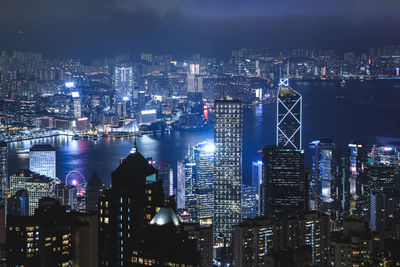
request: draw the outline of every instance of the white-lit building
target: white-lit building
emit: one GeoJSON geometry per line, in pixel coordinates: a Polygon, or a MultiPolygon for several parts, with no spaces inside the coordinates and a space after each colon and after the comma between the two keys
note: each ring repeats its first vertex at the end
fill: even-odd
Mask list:
{"type": "Polygon", "coordinates": [[[241,101],[233,100],[215,100],[214,136],[215,154],[214,160],[215,164],[214,175],[214,219],[213,223],[214,227],[214,236],[215,240],[222,235],[229,245],[232,241],[232,237],[233,227],[241,221],[241,201],[242,179],[242,134],[243,110],[241,101]]]}
{"type": "Polygon", "coordinates": [[[207,141],[196,144],[193,148],[193,154],[196,165],[195,191],[196,199],[197,212],[198,218],[200,225],[211,225],[213,220],[214,208],[214,193],[213,189],[214,175],[214,154],[215,148],[214,143],[207,141]]]}
{"type": "Polygon", "coordinates": [[[48,144],[44,145],[34,145],[30,150],[29,163],[30,167],[30,171],[35,172],[39,174],[53,179],[56,178],[56,152],[55,148],[48,144]]]}
{"type": "Polygon", "coordinates": [[[157,111],[153,109],[151,110],[142,110],[140,114],[140,123],[143,124],[149,124],[153,123],[157,121],[157,111]]]}
{"type": "Polygon", "coordinates": [[[81,101],[79,92],[72,92],[72,96],[73,112],[74,118],[80,118],[81,116],[81,101]]]}
{"type": "Polygon", "coordinates": [[[131,67],[115,67],[114,70],[114,81],[113,79],[116,98],[117,101],[121,101],[132,100],[133,95],[134,81],[133,68],[131,67]]]}

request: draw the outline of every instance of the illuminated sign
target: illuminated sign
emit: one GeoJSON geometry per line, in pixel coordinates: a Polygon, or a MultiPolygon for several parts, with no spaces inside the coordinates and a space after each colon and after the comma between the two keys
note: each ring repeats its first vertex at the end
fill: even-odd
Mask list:
{"type": "Polygon", "coordinates": [[[79,98],[80,96],[79,92],[71,92],[72,97],[75,98],[79,98]]]}
{"type": "Polygon", "coordinates": [[[142,115],[151,114],[156,114],[156,110],[142,110],[141,113],[142,115]]]}

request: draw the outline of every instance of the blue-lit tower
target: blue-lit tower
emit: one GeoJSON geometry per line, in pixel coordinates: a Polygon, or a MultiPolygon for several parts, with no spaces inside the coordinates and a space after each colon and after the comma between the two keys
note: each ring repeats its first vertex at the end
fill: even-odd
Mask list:
{"type": "Polygon", "coordinates": [[[310,148],[312,151],[312,163],[310,191],[310,208],[321,212],[330,215],[334,212],[335,201],[337,200],[336,195],[335,159],[334,157],[335,143],[330,139],[320,139],[322,140],[317,140],[310,143],[310,148]]]}
{"type": "Polygon", "coordinates": [[[196,201],[198,218],[201,225],[211,225],[213,220],[214,208],[214,194],[213,190],[214,176],[214,152],[215,148],[214,143],[207,141],[196,144],[193,149],[194,160],[196,164],[196,201]]]}

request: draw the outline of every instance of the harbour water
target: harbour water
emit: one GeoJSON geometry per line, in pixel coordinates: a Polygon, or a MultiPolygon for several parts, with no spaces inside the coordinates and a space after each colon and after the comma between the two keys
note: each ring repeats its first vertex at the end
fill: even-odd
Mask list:
{"type": "MultiPolygon", "coordinates": [[[[350,140],[360,140],[369,145],[377,143],[376,137],[400,137],[400,80],[387,81],[348,82],[343,87],[339,83],[323,82],[298,82],[290,85],[303,96],[303,146],[309,163],[307,144],[313,140],[321,138],[332,138],[336,143],[339,149],[343,149],[350,140]]],[[[11,143],[9,149],[9,174],[20,168],[29,168],[29,153],[18,153],[18,148],[29,148],[36,143],[49,143],[56,147],[57,155],[57,176],[63,181],[67,173],[73,170],[79,170],[87,179],[95,169],[106,185],[109,185],[111,172],[119,165],[119,159],[128,155],[133,145],[133,138],[101,138],[97,141],[89,140],[72,140],[72,137],[60,136],[11,143]]],[[[257,153],[264,145],[275,144],[276,134],[276,103],[271,103],[244,109],[243,154],[243,178],[244,182],[250,181],[252,161],[260,159],[261,155],[257,153]]],[[[139,150],[145,157],[151,157],[156,161],[161,160],[169,162],[176,172],[176,162],[183,159],[187,152],[188,146],[209,139],[213,140],[213,130],[211,126],[205,129],[191,130],[173,130],[168,134],[164,134],[138,137],[137,141],[139,150]]]]}

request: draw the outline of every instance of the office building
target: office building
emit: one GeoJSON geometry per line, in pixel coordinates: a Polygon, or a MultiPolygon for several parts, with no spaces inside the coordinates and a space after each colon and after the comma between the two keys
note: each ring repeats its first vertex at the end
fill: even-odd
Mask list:
{"type": "Polygon", "coordinates": [[[25,190],[19,190],[12,196],[8,199],[7,208],[7,216],[28,216],[29,212],[29,201],[28,192],[25,190]]]}
{"type": "Polygon", "coordinates": [[[197,165],[196,167],[196,162],[194,161],[193,150],[190,150],[185,160],[185,208],[188,213],[188,216],[191,222],[198,222],[197,197],[196,199],[196,183],[197,185],[196,178],[197,178],[196,171],[197,165]]]}
{"type": "Polygon", "coordinates": [[[117,169],[112,172],[111,177],[111,189],[103,191],[99,201],[99,266],[126,266],[132,263],[134,252],[143,249],[141,246],[145,227],[149,223],[164,204],[165,199],[162,186],[162,182],[158,178],[158,172],[138,151],[135,145],[131,152],[122,162],[117,169]]]}
{"type": "MultiPolygon", "coordinates": [[[[263,163],[260,159],[259,161],[255,162],[252,163],[252,186],[256,188],[256,203],[257,215],[261,215],[261,210],[265,209],[261,207],[261,203],[260,199],[262,186],[263,172],[263,167],[264,169],[263,163]]],[[[264,194],[265,196],[265,191],[264,194]]]]}
{"type": "Polygon", "coordinates": [[[258,217],[254,219],[245,220],[235,227],[234,238],[234,256],[235,266],[243,267],[252,266],[266,266],[266,255],[273,255],[287,249],[299,249],[305,246],[311,247],[308,255],[311,259],[312,264],[318,266],[327,266],[329,261],[330,241],[330,222],[328,216],[317,212],[307,212],[287,216],[279,219],[275,219],[264,217],[258,217]]]}
{"type": "Polygon", "coordinates": [[[281,76],[284,63],[283,61],[279,61],[275,60],[273,67],[273,82],[274,88],[279,89],[280,82],[283,75],[282,74],[281,76]]]}
{"type": "Polygon", "coordinates": [[[36,117],[36,128],[43,129],[53,129],[54,127],[54,118],[52,117],[45,116],[41,117],[36,117]]]}
{"type": "Polygon", "coordinates": [[[337,190],[343,194],[338,198],[341,198],[343,203],[342,207],[344,214],[352,216],[352,217],[361,218],[365,217],[365,206],[368,205],[369,200],[365,193],[369,190],[365,187],[367,184],[365,177],[367,165],[367,153],[365,147],[362,143],[352,141],[348,146],[348,152],[347,161],[344,165],[345,169],[341,172],[346,176],[342,177],[341,184],[342,188],[337,190]]]}
{"type": "Polygon", "coordinates": [[[390,232],[394,231],[397,224],[400,219],[400,192],[391,190],[384,192],[371,192],[370,197],[370,227],[372,232],[383,233],[385,230],[390,232]]]}
{"type": "Polygon", "coordinates": [[[35,127],[36,109],[36,101],[32,100],[21,100],[20,102],[20,106],[18,111],[19,119],[20,124],[24,127],[35,127]]]}
{"type": "Polygon", "coordinates": [[[368,166],[367,175],[369,179],[369,188],[372,193],[377,193],[382,192],[389,191],[395,187],[397,183],[399,176],[399,170],[398,166],[394,165],[384,164],[380,163],[376,164],[375,163],[368,166]]]}
{"type": "Polygon", "coordinates": [[[74,118],[76,118],[77,119],[82,117],[81,104],[81,98],[79,92],[72,92],[72,110],[74,118]]]}
{"type": "Polygon", "coordinates": [[[212,226],[202,226],[197,223],[186,223],[182,225],[183,229],[188,235],[189,239],[195,240],[196,242],[197,249],[200,253],[200,266],[213,266],[213,231],[212,226]]]}
{"type": "Polygon", "coordinates": [[[98,210],[98,202],[102,192],[105,188],[105,186],[102,181],[100,177],[98,175],[96,171],[94,171],[92,175],[88,180],[85,191],[86,211],[91,212],[97,212],[98,210]]]}
{"type": "Polygon", "coordinates": [[[19,190],[26,190],[26,181],[28,181],[30,179],[38,176],[39,175],[35,173],[28,170],[18,170],[17,172],[11,175],[10,176],[9,182],[10,186],[10,196],[14,196],[19,190]]]}
{"type": "Polygon", "coordinates": [[[63,184],[59,183],[61,184],[57,184],[53,187],[55,188],[54,198],[58,200],[62,206],[67,207],[65,208],[69,211],[74,210],[78,210],[77,207],[78,188],[76,186],[63,184]]]}
{"type": "Polygon", "coordinates": [[[329,215],[333,215],[335,212],[335,203],[338,199],[336,196],[336,192],[335,162],[334,153],[335,145],[331,139],[323,139],[311,142],[310,147],[312,154],[312,165],[311,174],[310,207],[312,210],[316,210],[329,215]]]}
{"type": "Polygon", "coordinates": [[[211,225],[212,223],[214,212],[214,192],[213,188],[214,184],[214,154],[215,148],[214,143],[207,141],[196,144],[193,148],[193,152],[194,162],[196,163],[195,182],[195,190],[197,210],[198,222],[202,225],[211,225]]]}
{"type": "Polygon", "coordinates": [[[157,121],[157,111],[153,109],[151,110],[142,110],[140,114],[140,124],[151,124],[157,121]]]}
{"type": "Polygon", "coordinates": [[[134,82],[134,78],[133,67],[127,67],[121,66],[123,67],[115,67],[114,70],[114,78],[113,80],[116,99],[118,101],[123,101],[132,100],[133,94],[134,82]]]}
{"type": "Polygon", "coordinates": [[[178,210],[182,210],[185,209],[185,182],[186,178],[185,173],[185,161],[178,161],[177,164],[177,194],[176,198],[177,204],[177,208],[178,210]]]}
{"type": "Polygon", "coordinates": [[[55,148],[48,144],[43,145],[35,145],[30,149],[29,158],[29,165],[31,171],[50,178],[55,179],[56,177],[56,152],[55,148]]]}
{"type": "Polygon", "coordinates": [[[248,219],[255,218],[257,215],[258,200],[257,197],[257,188],[254,186],[247,185],[243,184],[242,187],[242,219],[248,219]]]}
{"type": "Polygon", "coordinates": [[[1,189],[0,187],[1,193],[1,199],[4,205],[4,200],[6,200],[8,196],[8,188],[9,190],[8,183],[8,150],[7,143],[3,141],[0,141],[0,183],[1,189]]]}
{"type": "Polygon", "coordinates": [[[35,211],[38,207],[39,203],[39,200],[43,198],[48,197],[54,194],[54,184],[51,180],[46,177],[42,176],[37,176],[39,177],[34,177],[30,179],[25,182],[26,188],[24,188],[28,191],[29,205],[29,215],[32,216],[34,215],[35,211]]]}
{"type": "Polygon", "coordinates": [[[165,197],[168,197],[174,194],[173,191],[173,171],[169,163],[167,162],[162,161],[158,161],[157,167],[159,180],[162,181],[163,185],[163,189],[164,191],[165,197]]]}
{"type": "Polygon", "coordinates": [[[302,96],[297,92],[290,87],[288,79],[282,79],[280,83],[279,88],[277,100],[277,146],[282,147],[294,149],[302,149],[302,96]]]}
{"type": "Polygon", "coordinates": [[[264,176],[262,184],[262,193],[266,193],[261,195],[262,207],[264,207],[262,214],[269,217],[278,217],[289,214],[306,211],[307,203],[307,181],[305,173],[304,157],[304,153],[302,150],[285,148],[272,146],[265,146],[262,151],[262,158],[264,165],[264,176]]]}
{"type": "Polygon", "coordinates": [[[40,199],[39,208],[33,216],[8,216],[7,239],[8,248],[7,251],[7,266],[83,266],[94,267],[97,256],[93,251],[94,244],[90,241],[95,238],[90,235],[92,226],[88,223],[78,219],[76,214],[66,213],[65,207],[61,206],[56,200],[48,198],[40,199]]]}
{"type": "Polygon", "coordinates": [[[218,236],[222,237],[227,241],[228,245],[232,242],[232,237],[233,227],[241,221],[241,198],[242,176],[242,132],[243,114],[241,101],[233,100],[215,100],[214,137],[215,152],[214,165],[214,220],[213,224],[214,228],[214,239],[216,240],[218,236]]]}
{"type": "Polygon", "coordinates": [[[369,157],[368,162],[371,164],[394,165],[398,165],[400,160],[400,153],[396,147],[392,146],[376,146],[374,145],[370,153],[369,152],[369,157]]]}
{"type": "Polygon", "coordinates": [[[368,229],[368,223],[356,220],[346,220],[343,224],[343,232],[341,236],[332,241],[332,247],[333,251],[332,264],[334,266],[379,266],[373,264],[374,239],[368,229]]]}
{"type": "Polygon", "coordinates": [[[31,216],[34,214],[35,210],[38,206],[39,201],[41,198],[48,197],[54,195],[55,191],[55,182],[44,176],[41,176],[28,170],[20,170],[14,174],[10,175],[10,196],[13,197],[17,192],[21,190],[25,190],[28,192],[29,210],[28,214],[31,216]]]}

